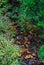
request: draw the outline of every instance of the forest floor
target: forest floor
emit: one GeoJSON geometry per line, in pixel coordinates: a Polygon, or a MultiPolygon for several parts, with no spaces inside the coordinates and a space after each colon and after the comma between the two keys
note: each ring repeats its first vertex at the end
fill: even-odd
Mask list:
{"type": "MultiPolygon", "coordinates": [[[[40,36],[33,36],[34,32],[33,34],[33,31],[26,31],[26,33],[24,33],[20,30],[19,26],[16,30],[17,32],[15,36],[14,37],[14,44],[21,46],[22,48],[19,54],[19,56],[20,56],[22,60],[21,65],[26,65],[24,64],[29,65],[44,65],[44,61],[39,59],[38,56],[39,51],[39,47],[42,45],[41,42],[40,42],[36,39],[40,36]]],[[[17,26],[16,25],[16,27],[17,27],[17,26]]],[[[14,29],[15,29],[15,28],[14,27],[14,29]]]]}

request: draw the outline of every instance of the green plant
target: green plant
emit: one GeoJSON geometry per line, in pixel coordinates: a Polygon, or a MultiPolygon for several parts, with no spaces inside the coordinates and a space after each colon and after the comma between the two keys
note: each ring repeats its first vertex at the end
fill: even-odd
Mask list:
{"type": "Polygon", "coordinates": [[[0,35],[3,34],[7,37],[5,38],[9,37],[8,38],[13,36],[15,33],[14,29],[13,31],[12,28],[14,24],[15,23],[11,22],[12,21],[8,18],[10,17],[7,17],[5,14],[4,16],[0,16],[0,35]]]}
{"type": "Polygon", "coordinates": [[[4,15],[5,16],[0,16],[0,32],[1,30],[5,32],[6,32],[10,30],[13,24],[11,22],[9,18],[4,15]]]}
{"type": "MultiPolygon", "coordinates": [[[[44,26],[41,25],[43,24],[39,25],[41,24],[39,23],[44,21],[44,7],[43,9],[44,3],[43,5],[44,1],[42,0],[36,0],[38,1],[32,0],[19,0],[20,4],[19,10],[18,23],[23,31],[27,30],[26,29],[25,23],[28,22],[34,25],[39,26],[40,26],[44,27],[44,26]],[[40,21],[41,22],[39,22],[39,21],[40,21]]],[[[29,24],[28,30],[30,30],[30,26],[29,24]]]]}
{"type": "Polygon", "coordinates": [[[8,41],[5,37],[1,37],[0,40],[0,65],[3,65],[1,64],[6,65],[20,65],[19,60],[18,62],[19,57],[18,54],[21,48],[22,47],[17,46],[19,45],[14,45],[13,43],[13,39],[9,40],[8,41]]]}
{"type": "Polygon", "coordinates": [[[9,1],[7,0],[0,0],[0,6],[2,6],[2,5],[7,3],[9,1]]]}
{"type": "Polygon", "coordinates": [[[42,28],[44,29],[44,21],[39,21],[37,25],[42,28]]]}
{"type": "Polygon", "coordinates": [[[44,59],[44,45],[40,46],[38,57],[41,59],[44,59]]]}

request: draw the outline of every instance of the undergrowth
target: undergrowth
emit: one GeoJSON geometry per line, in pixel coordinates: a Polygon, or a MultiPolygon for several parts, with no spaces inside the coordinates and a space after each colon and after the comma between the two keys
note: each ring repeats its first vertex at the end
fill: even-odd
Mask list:
{"type": "Polygon", "coordinates": [[[13,40],[10,40],[14,38],[12,37],[15,36],[16,32],[17,31],[13,29],[13,27],[15,23],[16,22],[19,26],[21,31],[25,32],[26,35],[27,31],[26,33],[27,29],[30,33],[31,30],[34,30],[34,32],[33,36],[39,36],[37,40],[43,43],[43,47],[42,45],[39,50],[40,50],[40,55],[38,56],[42,59],[44,59],[44,49],[43,51],[44,47],[44,0],[0,0],[0,65],[11,65],[9,64],[14,65],[19,65],[19,60],[18,62],[19,57],[18,57],[17,53],[19,53],[20,47],[16,45],[14,45],[12,44],[13,40]],[[34,26],[36,27],[33,27],[34,26]]]}

